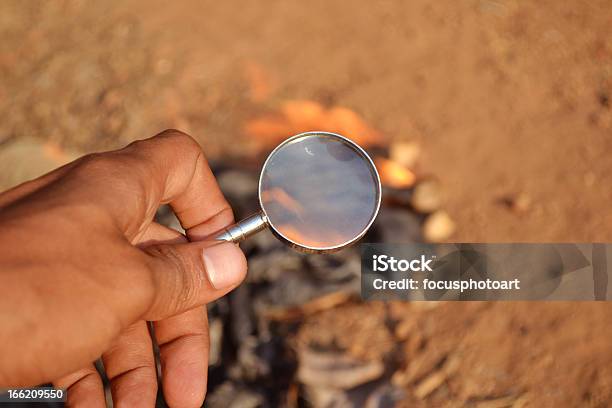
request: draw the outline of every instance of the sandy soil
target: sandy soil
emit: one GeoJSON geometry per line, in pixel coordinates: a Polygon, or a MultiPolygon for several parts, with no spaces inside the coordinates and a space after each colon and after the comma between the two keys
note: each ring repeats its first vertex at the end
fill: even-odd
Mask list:
{"type": "Polygon", "coordinates": [[[455,239],[463,241],[600,241],[611,240],[612,161],[609,157],[612,146],[612,10],[606,1],[584,2],[578,6],[552,1],[530,5],[507,1],[455,2],[385,2],[373,7],[349,7],[347,2],[318,1],[306,7],[277,2],[268,7],[253,5],[238,10],[226,4],[194,2],[159,13],[163,6],[147,8],[142,16],[143,29],[166,27],[164,35],[173,46],[167,57],[172,60],[181,47],[190,64],[203,64],[212,77],[225,75],[243,61],[259,63],[277,83],[279,97],[313,99],[351,107],[391,137],[420,140],[424,148],[423,169],[440,176],[449,193],[448,209],[461,225],[455,239]],[[532,209],[518,218],[499,203],[505,196],[528,195],[532,209]]]}
{"type": "MultiPolygon", "coordinates": [[[[571,2],[545,1],[531,4],[515,1],[384,1],[362,8],[348,2],[319,0],[303,4],[277,1],[236,3],[188,0],[184,2],[130,0],[112,5],[74,1],[57,3],[5,1],[0,6],[0,143],[31,136],[82,152],[117,146],[167,127],[179,127],[197,136],[211,156],[249,154],[252,141],[244,131],[246,121],[275,110],[286,100],[303,99],[351,109],[391,140],[414,140],[421,144],[423,153],[417,172],[434,175],[442,181],[447,197],[446,207],[458,226],[454,241],[612,241],[612,8],[607,0],[571,2]]],[[[406,350],[406,362],[417,355],[458,355],[461,375],[448,379],[445,390],[412,404],[439,405],[450,395],[455,403],[476,403],[482,399],[527,395],[529,406],[607,406],[612,403],[612,319],[610,303],[498,304],[448,304],[428,310],[409,305],[396,305],[414,324],[416,335],[427,339],[418,352],[406,350]]],[[[351,319],[350,310],[333,309],[315,319],[351,319]]],[[[375,316],[377,305],[354,305],[375,316]]],[[[414,383],[404,385],[413,396],[414,383]]]]}

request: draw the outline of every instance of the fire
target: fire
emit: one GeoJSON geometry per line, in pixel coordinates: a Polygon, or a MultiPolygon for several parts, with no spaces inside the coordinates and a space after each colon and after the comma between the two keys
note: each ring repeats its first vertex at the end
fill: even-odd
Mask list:
{"type": "Polygon", "coordinates": [[[284,190],[280,188],[274,188],[267,190],[263,191],[261,197],[263,202],[275,202],[279,204],[286,209],[298,215],[303,214],[303,208],[297,200],[290,195],[284,190]]]}
{"type": "Polygon", "coordinates": [[[282,233],[282,234],[290,240],[297,243],[315,248],[334,247],[346,241],[346,238],[337,233],[335,234],[330,231],[325,234],[326,239],[322,241],[320,234],[313,235],[300,230],[289,224],[282,224],[275,227],[282,233]]]}
{"type": "Polygon", "coordinates": [[[416,177],[414,173],[408,169],[394,161],[383,157],[376,157],[374,161],[381,178],[381,182],[384,186],[399,189],[404,189],[412,187],[416,181],[416,177]]]}
{"type": "Polygon", "coordinates": [[[339,106],[327,108],[316,102],[305,100],[291,100],[283,102],[277,112],[266,114],[264,116],[248,120],[243,129],[246,135],[256,138],[266,146],[262,147],[273,146],[291,135],[309,131],[327,131],[342,134],[363,147],[381,146],[387,142],[381,133],[371,127],[356,113],[348,108],[339,106]]]}

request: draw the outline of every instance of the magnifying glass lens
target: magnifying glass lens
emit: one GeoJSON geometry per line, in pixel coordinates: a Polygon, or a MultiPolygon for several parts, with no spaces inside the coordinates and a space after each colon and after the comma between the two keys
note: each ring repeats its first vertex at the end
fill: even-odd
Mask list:
{"type": "Polygon", "coordinates": [[[323,133],[311,133],[294,139],[283,145],[271,154],[263,168],[260,185],[260,199],[263,210],[273,230],[287,240],[303,248],[315,250],[331,249],[343,246],[361,236],[376,215],[379,201],[379,190],[378,179],[370,159],[352,143],[339,137],[323,133]]]}

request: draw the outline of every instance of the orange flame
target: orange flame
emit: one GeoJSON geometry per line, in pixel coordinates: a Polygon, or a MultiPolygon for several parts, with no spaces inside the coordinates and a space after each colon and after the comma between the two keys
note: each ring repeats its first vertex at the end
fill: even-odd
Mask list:
{"type": "Polygon", "coordinates": [[[280,188],[272,188],[272,189],[263,191],[261,197],[263,202],[275,201],[282,206],[299,215],[299,214],[303,213],[303,208],[297,200],[290,195],[284,190],[280,188]]]}
{"type": "Polygon", "coordinates": [[[402,189],[409,188],[414,185],[416,178],[414,173],[401,165],[389,159],[381,157],[376,157],[374,161],[381,178],[381,182],[384,186],[393,188],[402,189]]]}
{"type": "Polygon", "coordinates": [[[385,139],[381,133],[371,127],[355,112],[345,107],[334,107],[327,109],[317,102],[305,100],[290,100],[283,103],[277,112],[249,120],[244,126],[244,133],[257,139],[267,147],[278,143],[291,135],[314,130],[326,131],[338,133],[349,138],[363,147],[379,146],[385,144],[385,139]]]}
{"type": "Polygon", "coordinates": [[[301,232],[294,227],[288,224],[282,224],[276,227],[285,237],[294,242],[314,248],[319,248],[332,247],[344,242],[346,240],[340,235],[329,232],[325,234],[328,239],[326,240],[321,240],[320,237],[315,237],[301,232]]]}

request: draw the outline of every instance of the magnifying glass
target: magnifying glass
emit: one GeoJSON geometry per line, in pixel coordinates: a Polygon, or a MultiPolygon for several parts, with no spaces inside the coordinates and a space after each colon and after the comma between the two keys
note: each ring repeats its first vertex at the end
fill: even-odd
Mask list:
{"type": "Polygon", "coordinates": [[[215,235],[216,240],[238,242],[264,229],[269,227],[274,235],[294,249],[309,253],[327,253],[336,251],[357,241],[365,234],[376,218],[381,202],[381,182],[374,163],[363,149],[350,140],[337,134],[325,132],[307,132],[291,137],[283,142],[272,151],[264,163],[260,177],[258,191],[261,210],[215,235]]]}

